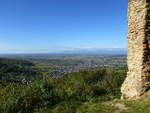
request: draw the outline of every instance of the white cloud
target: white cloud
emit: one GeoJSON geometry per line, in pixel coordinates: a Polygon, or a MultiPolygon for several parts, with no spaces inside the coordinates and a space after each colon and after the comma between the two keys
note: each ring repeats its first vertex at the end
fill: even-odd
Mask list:
{"type": "Polygon", "coordinates": [[[87,46],[82,48],[86,49],[92,49],[94,47],[87,46]]]}

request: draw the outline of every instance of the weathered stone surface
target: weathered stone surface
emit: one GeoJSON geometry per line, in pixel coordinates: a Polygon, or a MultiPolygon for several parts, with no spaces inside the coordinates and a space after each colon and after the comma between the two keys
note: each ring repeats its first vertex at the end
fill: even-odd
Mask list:
{"type": "Polygon", "coordinates": [[[141,97],[144,93],[150,89],[150,0],[129,0],[128,5],[128,70],[127,77],[122,86],[121,90],[122,94],[122,98],[131,99],[137,99],[141,97]]]}

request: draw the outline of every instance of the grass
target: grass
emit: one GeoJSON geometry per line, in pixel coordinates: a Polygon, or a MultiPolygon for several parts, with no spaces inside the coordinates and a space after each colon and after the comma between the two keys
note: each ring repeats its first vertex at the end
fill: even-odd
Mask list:
{"type": "Polygon", "coordinates": [[[117,108],[113,106],[109,105],[107,105],[99,103],[92,103],[88,102],[86,103],[85,103],[82,105],[77,109],[77,113],[109,113],[117,110],[117,108]]]}
{"type": "Polygon", "coordinates": [[[127,107],[129,107],[129,110],[126,112],[135,113],[150,113],[150,97],[146,97],[144,98],[139,100],[133,101],[126,101],[124,102],[127,107]]]}
{"type": "Polygon", "coordinates": [[[58,105],[54,108],[51,110],[47,110],[44,112],[40,112],[43,113],[115,113],[116,109],[117,110],[119,109],[115,107],[110,105],[106,105],[101,103],[85,102],[86,103],[74,102],[62,102],[62,103],[58,105]]]}

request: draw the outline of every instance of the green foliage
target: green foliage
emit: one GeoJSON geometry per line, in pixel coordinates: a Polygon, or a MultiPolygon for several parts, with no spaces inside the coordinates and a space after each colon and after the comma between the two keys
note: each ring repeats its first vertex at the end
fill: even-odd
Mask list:
{"type": "Polygon", "coordinates": [[[116,98],[120,98],[120,87],[124,79],[126,71],[126,69],[97,69],[95,70],[87,71],[83,71],[72,73],[56,79],[56,78],[43,77],[42,79],[38,79],[34,80],[34,82],[27,84],[21,84],[11,83],[5,86],[1,86],[0,89],[0,111],[3,113],[38,113],[42,112],[53,113],[76,113],[77,110],[80,113],[95,113],[98,111],[104,111],[102,110],[110,111],[114,109],[114,107],[110,106],[110,107],[99,104],[99,102],[107,101],[116,98]]]}
{"type": "Polygon", "coordinates": [[[51,94],[50,94],[53,87],[50,82],[48,84],[47,81],[41,80],[42,81],[38,80],[40,81],[35,81],[35,82],[28,85],[24,85],[10,84],[4,88],[3,87],[0,91],[0,111],[6,113],[32,113],[38,111],[42,108],[44,108],[51,105],[54,105],[55,102],[53,98],[55,98],[56,97],[51,94]]]}
{"type": "Polygon", "coordinates": [[[57,80],[58,82],[57,86],[56,84],[57,89],[62,90],[67,93],[68,96],[66,97],[76,97],[76,100],[89,101],[94,98],[101,98],[103,95],[103,99],[100,100],[108,99],[107,100],[111,98],[116,98],[116,97],[120,98],[120,89],[121,85],[124,80],[126,72],[126,70],[124,69],[95,69],[97,70],[87,71],[81,71],[77,73],[72,73],[68,75],[62,77],[57,80]]]}
{"type": "Polygon", "coordinates": [[[11,82],[12,84],[12,82],[15,83],[29,82],[36,78],[40,77],[41,73],[33,68],[34,64],[26,60],[16,59],[6,59],[0,58],[0,83],[2,84],[6,84],[11,82]]]}
{"type": "Polygon", "coordinates": [[[55,107],[53,107],[55,108],[50,111],[52,113],[76,113],[76,109],[82,104],[80,102],[72,101],[68,102],[62,102],[55,107]]]}
{"type": "Polygon", "coordinates": [[[29,66],[33,66],[35,65],[31,62],[26,60],[18,59],[14,59],[4,58],[0,58],[0,67],[4,66],[8,65],[6,66],[11,65],[16,65],[29,66]]]}

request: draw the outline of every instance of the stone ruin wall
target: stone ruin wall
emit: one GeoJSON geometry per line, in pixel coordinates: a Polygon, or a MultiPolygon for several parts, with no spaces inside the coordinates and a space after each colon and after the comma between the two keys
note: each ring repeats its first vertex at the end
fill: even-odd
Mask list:
{"type": "Polygon", "coordinates": [[[128,5],[128,70],[127,77],[122,86],[121,90],[122,94],[122,98],[129,99],[137,99],[144,95],[150,88],[150,0],[129,0],[128,5]]]}

